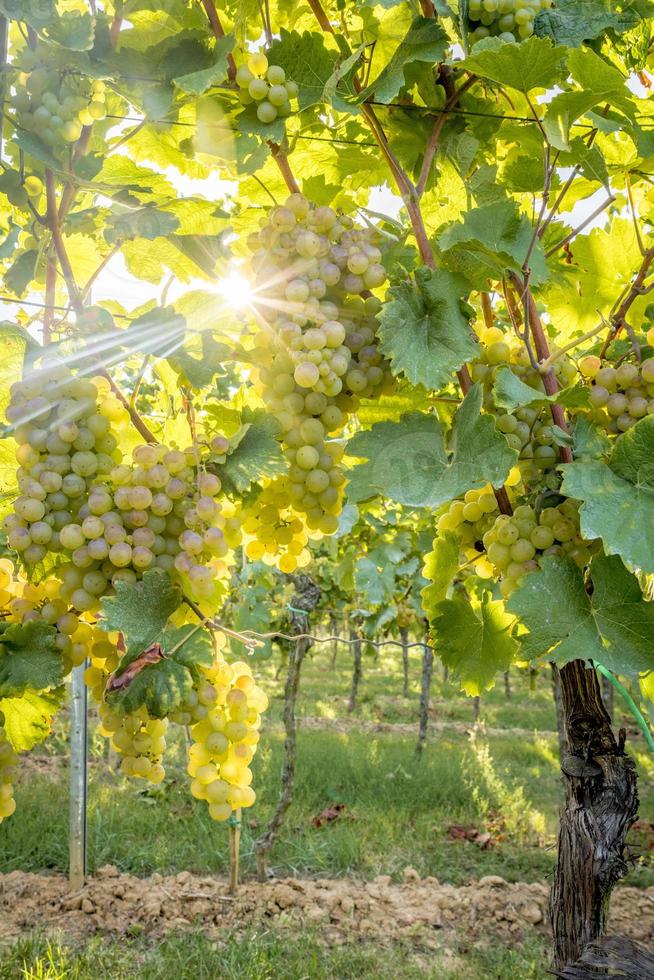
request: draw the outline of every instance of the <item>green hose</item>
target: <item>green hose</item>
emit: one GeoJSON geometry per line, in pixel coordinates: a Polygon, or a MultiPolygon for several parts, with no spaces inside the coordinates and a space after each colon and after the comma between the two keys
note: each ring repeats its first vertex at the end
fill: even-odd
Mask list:
{"type": "Polygon", "coordinates": [[[622,695],[635,719],[645,739],[650,751],[654,753],[654,738],[647,722],[644,716],[627,690],[611,671],[599,662],[594,661],[595,667],[603,676],[607,678],[617,691],[622,695]]]}

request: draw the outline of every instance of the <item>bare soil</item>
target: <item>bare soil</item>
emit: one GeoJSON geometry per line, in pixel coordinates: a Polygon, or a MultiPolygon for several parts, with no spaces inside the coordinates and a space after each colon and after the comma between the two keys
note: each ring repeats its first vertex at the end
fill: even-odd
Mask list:
{"type": "MultiPolygon", "coordinates": [[[[156,874],[146,880],[120,873],[115,867],[105,866],[79,891],[71,893],[65,876],[14,872],[0,876],[0,942],[7,942],[30,930],[64,933],[68,939],[80,940],[95,933],[145,935],[155,939],[172,930],[200,928],[217,938],[227,930],[253,925],[297,929],[310,924],[318,928],[325,942],[336,943],[354,939],[367,939],[383,945],[406,937],[426,947],[441,947],[456,930],[472,943],[493,937],[511,944],[533,928],[546,934],[548,885],[541,883],[510,883],[491,875],[461,887],[443,884],[431,876],[421,880],[414,869],[406,868],[403,883],[394,883],[385,875],[369,882],[353,879],[282,879],[263,884],[247,880],[233,897],[228,895],[227,882],[222,878],[181,873],[166,877],[156,874]]],[[[615,889],[611,907],[609,933],[626,936],[646,943],[654,941],[654,888],[643,890],[628,887],[615,889]]]]}

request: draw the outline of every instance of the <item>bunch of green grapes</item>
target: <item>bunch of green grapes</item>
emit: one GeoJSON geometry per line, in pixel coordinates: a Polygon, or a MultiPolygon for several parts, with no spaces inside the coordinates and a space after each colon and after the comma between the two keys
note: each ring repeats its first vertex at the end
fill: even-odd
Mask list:
{"type": "Polygon", "coordinates": [[[5,612],[5,622],[12,623],[43,622],[55,629],[54,640],[62,656],[64,673],[68,674],[73,667],[81,665],[88,656],[92,655],[93,643],[97,636],[97,628],[83,621],[79,617],[60,596],[60,584],[55,578],[48,578],[36,584],[30,583],[17,573],[9,559],[0,559],[0,604],[5,612]]]}
{"type": "Polygon", "coordinates": [[[15,115],[17,125],[20,129],[36,132],[41,139],[56,152],[62,152],[81,136],[83,126],[90,126],[96,121],[106,119],[105,82],[87,77],[75,69],[60,66],[57,62],[53,48],[40,41],[34,50],[27,48],[23,49],[14,64],[19,73],[10,93],[10,106],[15,115]]]}
{"type": "Polygon", "coordinates": [[[279,66],[269,64],[266,55],[262,52],[251,54],[246,64],[240,66],[236,73],[236,81],[239,88],[239,100],[244,105],[257,104],[257,117],[263,124],[269,124],[279,117],[284,118],[292,114],[291,100],[297,99],[298,87],[296,83],[287,79],[284,69],[279,66]]]}
{"type": "Polygon", "coordinates": [[[259,232],[249,237],[262,326],[256,338],[260,395],[281,426],[283,448],[290,467],[286,488],[293,509],[302,515],[310,532],[330,534],[337,529],[345,477],[339,465],[343,450],[333,437],[339,434],[361,398],[375,395],[390,375],[377,344],[375,318],[381,307],[379,298],[367,293],[385,282],[378,233],[373,229],[356,227],[350,218],[339,215],[329,207],[313,207],[302,194],[291,194],[283,206],[275,207],[263,221],[259,232]]]}
{"type": "Polygon", "coordinates": [[[487,558],[497,576],[501,578],[500,589],[505,597],[512,592],[521,576],[527,572],[539,568],[538,559],[543,555],[567,555],[583,568],[590,559],[592,546],[582,540],[579,528],[579,502],[567,499],[555,506],[545,507],[538,512],[528,503],[516,507],[512,516],[499,515],[482,539],[487,558]]]}
{"type": "Polygon", "coordinates": [[[512,42],[523,40],[533,35],[535,18],[540,11],[550,9],[553,5],[553,0],[469,0],[468,9],[468,19],[474,28],[470,34],[470,42],[473,46],[477,41],[490,36],[499,36],[503,41],[512,42]]]}
{"type": "MultiPolygon", "coordinates": [[[[519,467],[524,484],[528,486],[536,484],[549,486],[548,480],[544,478],[544,474],[555,469],[559,461],[559,453],[554,441],[554,436],[549,408],[536,408],[524,406],[519,408],[513,413],[497,413],[496,418],[497,428],[506,435],[507,442],[519,452],[519,467]]],[[[558,482],[554,480],[550,489],[555,489],[558,482]]]]}
{"type": "Polygon", "coordinates": [[[13,785],[15,780],[19,758],[7,738],[4,727],[0,726],[0,823],[15,812],[16,804],[13,795],[13,785]]]}
{"type": "Polygon", "coordinates": [[[308,536],[305,524],[293,511],[286,478],[277,478],[264,489],[253,503],[246,506],[242,512],[242,528],[245,540],[245,555],[252,560],[262,560],[268,564],[273,564],[285,573],[291,573],[299,567],[305,567],[312,558],[307,546],[308,536]]]}
{"type": "Polygon", "coordinates": [[[595,419],[611,434],[618,434],[631,428],[640,418],[654,414],[654,358],[649,358],[638,364],[624,362],[617,367],[603,366],[600,358],[589,354],[579,362],[579,370],[583,378],[592,381],[589,397],[595,419]]]}
{"type": "MultiPolygon", "coordinates": [[[[484,328],[478,333],[481,344],[478,358],[469,365],[472,380],[483,384],[486,391],[490,393],[497,371],[500,367],[507,367],[526,384],[538,391],[544,393],[544,389],[542,377],[538,370],[533,367],[527,350],[522,340],[513,333],[506,332],[496,326],[484,328]]],[[[573,362],[566,354],[557,358],[553,363],[553,369],[560,386],[564,387],[575,381],[577,370],[573,362]]],[[[551,349],[551,353],[556,353],[557,349],[554,344],[551,349]]]]}
{"type": "MultiPolygon", "coordinates": [[[[166,746],[167,719],[151,718],[144,706],[132,713],[122,713],[113,706],[108,706],[99,696],[99,710],[101,725],[99,729],[101,735],[111,739],[112,746],[122,756],[120,771],[127,776],[144,779],[155,785],[161,783],[165,776],[165,770],[162,761],[166,746]]],[[[99,692],[103,690],[107,674],[95,667],[89,667],[86,673],[87,684],[95,691],[99,692]]]]}
{"type": "Polygon", "coordinates": [[[483,537],[492,526],[498,512],[498,505],[491,486],[487,484],[484,488],[468,490],[465,494],[463,500],[453,500],[447,511],[440,516],[437,522],[437,531],[452,531],[459,540],[463,562],[471,562],[477,574],[484,578],[492,577],[493,571],[484,553],[483,537]]]}
{"type": "Polygon", "coordinates": [[[192,730],[193,744],[189,750],[188,773],[192,777],[191,792],[196,799],[208,801],[210,817],[217,821],[226,821],[236,809],[253,806],[256,797],[251,785],[253,775],[249,766],[257,747],[262,714],[268,703],[266,695],[255,683],[249,665],[243,661],[229,665],[219,656],[211,668],[203,670],[204,678],[197,689],[198,706],[203,708],[202,717],[197,721],[197,707],[192,730]]]}
{"type": "Polygon", "coordinates": [[[9,547],[19,553],[25,564],[29,566],[43,560],[48,552],[73,551],[86,541],[85,535],[69,548],[66,542],[71,537],[65,529],[75,522],[93,484],[109,475],[114,466],[123,460],[114,430],[126,424],[129,418],[121,403],[110,394],[108,383],[101,378],[91,380],[74,376],[65,365],[53,364],[12,385],[10,390],[11,398],[6,414],[18,446],[16,453],[19,494],[3,523],[9,547]]]}

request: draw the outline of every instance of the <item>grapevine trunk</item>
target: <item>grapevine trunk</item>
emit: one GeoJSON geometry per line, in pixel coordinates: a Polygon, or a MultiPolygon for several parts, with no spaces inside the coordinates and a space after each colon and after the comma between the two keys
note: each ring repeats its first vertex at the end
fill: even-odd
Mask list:
{"type": "Polygon", "coordinates": [[[550,911],[554,940],[555,964],[560,968],[577,960],[588,943],[597,939],[604,934],[611,890],[627,871],[624,854],[626,834],[636,818],[638,809],[637,778],[634,762],[624,753],[625,732],[621,731],[617,741],[603,702],[596,672],[577,659],[559,670],[560,685],[568,752],[562,760],[566,796],[560,824],[557,867],[550,898],[550,911]]]}

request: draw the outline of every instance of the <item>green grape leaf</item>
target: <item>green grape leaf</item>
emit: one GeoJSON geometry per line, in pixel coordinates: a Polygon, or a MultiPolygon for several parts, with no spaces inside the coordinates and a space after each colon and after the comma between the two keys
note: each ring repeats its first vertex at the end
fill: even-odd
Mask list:
{"type": "Polygon", "coordinates": [[[432,624],[432,638],[435,652],[446,666],[455,674],[466,694],[476,696],[494,685],[496,674],[509,668],[518,651],[518,642],[510,635],[514,619],[507,612],[503,602],[491,600],[488,593],[484,593],[480,602],[457,593],[452,599],[442,601],[436,608],[432,624]]]}
{"type": "Polygon", "coordinates": [[[70,10],[61,12],[58,18],[48,25],[45,30],[48,40],[67,49],[77,51],[88,51],[93,47],[95,36],[95,20],[89,11],[70,10]]]}
{"type": "Polygon", "coordinates": [[[13,749],[17,752],[29,751],[36,745],[41,743],[50,735],[52,719],[61,707],[65,697],[65,689],[63,686],[47,692],[27,690],[19,697],[0,698],[0,715],[4,720],[3,725],[5,734],[13,749]]]}
{"type": "Polygon", "coordinates": [[[417,270],[413,281],[401,282],[390,290],[390,296],[380,311],[378,333],[381,349],[390,360],[394,374],[403,373],[412,384],[438,390],[451,381],[453,373],[474,357],[478,350],[478,345],[470,328],[468,311],[464,304],[464,297],[468,288],[463,279],[443,269],[433,270],[423,267],[417,270]]]}
{"type": "Polygon", "coordinates": [[[534,24],[535,35],[551,38],[556,44],[577,47],[598,37],[606,31],[611,30],[619,34],[632,29],[641,21],[641,16],[633,3],[620,4],[599,2],[597,0],[557,0],[556,6],[552,9],[540,11],[536,17],[534,24]]]}
{"type": "Polygon", "coordinates": [[[224,462],[208,466],[220,477],[227,492],[241,494],[245,493],[255,484],[260,483],[263,479],[273,477],[286,472],[287,466],[279,444],[279,425],[273,416],[262,410],[243,414],[244,424],[232,441],[232,447],[224,462]]]}
{"type": "Polygon", "coordinates": [[[436,20],[417,16],[412,23],[407,33],[396,49],[388,63],[377,77],[359,96],[359,101],[365,101],[373,96],[376,101],[387,103],[393,101],[405,83],[405,71],[408,66],[416,62],[426,62],[433,65],[442,61],[450,42],[445,32],[436,20]]]}
{"type": "MultiPolygon", "coordinates": [[[[507,269],[520,271],[530,244],[533,232],[531,223],[527,217],[519,212],[515,201],[504,200],[466,211],[462,221],[451,224],[439,235],[438,243],[444,254],[443,258],[449,267],[463,275],[474,288],[488,289],[488,280],[502,279],[507,269]]],[[[541,243],[537,243],[531,254],[530,263],[532,271],[531,280],[533,284],[542,283],[547,276],[544,253],[541,243]]]]}
{"type": "Polygon", "coordinates": [[[217,39],[213,52],[214,63],[207,68],[189,73],[173,78],[173,84],[186,94],[197,96],[201,95],[215,84],[224,80],[227,74],[228,55],[234,47],[234,37],[230,35],[217,39]]]}
{"type": "Polygon", "coordinates": [[[125,688],[112,692],[108,696],[109,703],[118,702],[125,712],[136,712],[140,707],[145,706],[152,717],[162,718],[175,711],[189,696],[193,688],[193,676],[185,665],[172,659],[162,659],[144,667],[134,676],[125,688]]]}
{"type": "Polygon", "coordinates": [[[63,679],[63,666],[61,654],[55,642],[56,630],[44,622],[30,621],[23,624],[12,624],[0,623],[0,697],[10,697],[22,694],[29,689],[37,691],[57,687],[63,679]]]}
{"type": "Polygon", "coordinates": [[[616,440],[608,463],[600,460],[584,458],[562,467],[564,477],[562,492],[583,502],[580,511],[581,532],[586,539],[601,538],[606,552],[611,555],[619,555],[627,566],[650,574],[654,573],[654,416],[646,416],[616,440]]]}
{"type": "Polygon", "coordinates": [[[38,256],[38,251],[35,249],[29,249],[20,253],[8,268],[4,271],[3,283],[4,287],[16,296],[22,296],[34,278],[38,256]]]}
{"type": "Polygon", "coordinates": [[[280,40],[274,42],[266,53],[270,64],[277,65],[283,68],[289,81],[294,81],[298,86],[298,103],[300,111],[323,102],[325,88],[329,83],[341,59],[341,53],[327,49],[322,34],[305,31],[301,34],[297,32],[290,32],[282,28],[280,34],[280,40]]]}
{"type": "Polygon", "coordinates": [[[591,594],[587,591],[582,573],[571,559],[551,556],[542,559],[542,569],[525,575],[507,603],[507,609],[517,617],[528,632],[521,637],[521,652],[525,659],[545,658],[563,664],[575,659],[594,660],[620,674],[641,672],[654,669],[654,603],[644,601],[638,579],[627,570],[619,557],[596,556],[591,562],[590,571],[593,587],[591,594]]]}
{"type": "Polygon", "coordinates": [[[61,172],[61,163],[54,155],[49,147],[41,140],[37,134],[24,130],[19,130],[12,134],[12,141],[16,143],[24,152],[38,160],[50,169],[56,172],[61,172]]]}
{"type": "Polygon", "coordinates": [[[392,602],[395,584],[395,576],[393,564],[388,561],[384,561],[382,556],[373,550],[369,555],[365,555],[358,559],[354,567],[354,583],[355,591],[361,594],[365,601],[367,607],[371,606],[375,607],[392,602]]]}
{"type": "Polygon", "coordinates": [[[172,584],[168,575],[156,570],[145,571],[142,581],[135,583],[118,582],[116,586],[116,595],[105,597],[101,600],[103,620],[103,628],[108,631],[118,631],[122,633],[130,650],[144,650],[159,639],[170,616],[181,604],[181,591],[172,584]]]}
{"type": "Polygon", "coordinates": [[[432,551],[425,555],[423,567],[423,576],[428,580],[428,584],[421,590],[422,606],[425,616],[431,621],[439,604],[445,599],[459,567],[460,543],[456,535],[449,531],[444,531],[437,534],[433,541],[432,551]]]}
{"type": "Polygon", "coordinates": [[[589,407],[589,395],[588,388],[581,384],[568,388],[563,388],[554,395],[548,396],[541,390],[535,389],[528,385],[515,375],[508,366],[500,366],[497,370],[493,384],[495,404],[511,412],[520,407],[540,403],[548,402],[562,405],[567,408],[575,409],[589,407]]]}
{"type": "Polygon", "coordinates": [[[232,350],[229,346],[216,340],[209,331],[204,331],[201,336],[199,351],[197,343],[197,335],[194,339],[196,342],[193,346],[201,356],[197,357],[190,351],[184,348],[179,349],[176,353],[168,358],[171,367],[181,376],[181,380],[195,388],[200,388],[209,385],[217,374],[225,374],[225,363],[230,357],[232,350]]]}
{"type": "MultiPolygon", "coordinates": [[[[132,353],[160,355],[178,348],[185,336],[186,328],[186,319],[173,307],[169,305],[164,307],[154,307],[132,320],[127,328],[116,332],[117,343],[126,348],[132,353]]],[[[121,353],[120,359],[124,358],[121,353]]]]}
{"type": "Polygon", "coordinates": [[[575,421],[573,432],[573,451],[575,458],[587,457],[600,458],[604,456],[609,452],[611,445],[609,438],[599,426],[583,415],[579,415],[575,421]]]}
{"type": "Polygon", "coordinates": [[[179,228],[179,220],[175,215],[152,206],[142,208],[122,211],[112,211],[107,217],[104,227],[104,236],[107,242],[111,244],[125,240],[136,239],[154,240],[159,237],[166,237],[171,235],[179,228]]]}
{"type": "Polygon", "coordinates": [[[621,72],[598,55],[589,47],[571,51],[568,57],[568,66],[575,81],[587,92],[591,92],[597,95],[599,99],[609,101],[612,107],[617,107],[627,114],[633,116],[635,109],[635,105],[630,99],[625,79],[621,72]]]}
{"type": "Polygon", "coordinates": [[[202,626],[189,624],[175,629],[166,629],[160,641],[161,647],[164,655],[189,668],[197,666],[210,667],[213,661],[213,648],[210,633],[202,626]]]}
{"type": "Polygon", "coordinates": [[[465,69],[475,74],[524,93],[536,88],[551,88],[565,76],[565,52],[547,39],[532,36],[519,44],[508,42],[496,37],[490,37],[477,42],[464,64],[465,69]]]}
{"type": "Polygon", "coordinates": [[[500,487],[517,459],[516,451],[509,447],[504,436],[496,430],[492,417],[481,414],[482,389],[476,384],[470,390],[455,415],[447,452],[443,427],[435,416],[413,413],[402,417],[399,422],[379,422],[367,431],[357,433],[347,444],[348,455],[368,460],[350,470],[347,497],[353,503],[379,495],[409,506],[422,507],[437,507],[475,486],[481,486],[488,482],[500,487]]]}
{"type": "Polygon", "coordinates": [[[37,31],[44,29],[57,21],[58,17],[55,0],[0,0],[0,12],[10,19],[22,21],[37,31]]]}

